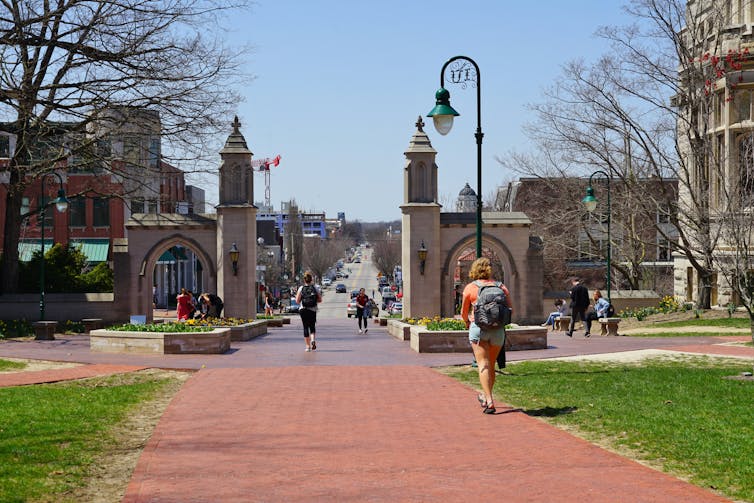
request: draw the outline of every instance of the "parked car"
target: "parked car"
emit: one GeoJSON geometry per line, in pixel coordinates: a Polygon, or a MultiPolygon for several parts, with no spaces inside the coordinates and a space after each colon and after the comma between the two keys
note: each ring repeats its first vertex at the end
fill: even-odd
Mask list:
{"type": "Polygon", "coordinates": [[[322,279],[322,286],[325,287],[329,287],[332,283],[331,279],[326,277],[322,279]]]}
{"type": "MultiPolygon", "coordinates": [[[[356,315],[357,306],[355,301],[353,297],[347,305],[347,317],[351,317],[356,315]]],[[[376,303],[370,298],[371,305],[372,304],[370,313],[370,317],[375,318],[379,317],[379,309],[376,303]]]]}
{"type": "Polygon", "coordinates": [[[338,293],[346,293],[347,291],[346,285],[342,283],[338,283],[335,288],[335,292],[338,293]]]}
{"type": "Polygon", "coordinates": [[[382,302],[381,309],[384,310],[388,310],[388,307],[397,300],[396,296],[395,296],[392,292],[383,294],[382,298],[382,302]]]}
{"type": "Polygon", "coordinates": [[[290,313],[298,313],[300,309],[300,305],[296,302],[295,298],[291,298],[290,301],[290,305],[285,308],[285,312],[290,313]]]}
{"type": "Polygon", "coordinates": [[[393,302],[390,306],[388,310],[388,314],[393,315],[398,314],[402,314],[402,302],[393,302]]]}

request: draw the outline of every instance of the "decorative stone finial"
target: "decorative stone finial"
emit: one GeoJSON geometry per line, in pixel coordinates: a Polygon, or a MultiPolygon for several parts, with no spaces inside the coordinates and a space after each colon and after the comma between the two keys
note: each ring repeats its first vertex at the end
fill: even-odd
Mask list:
{"type": "Polygon", "coordinates": [[[425,124],[422,119],[421,115],[420,115],[415,125],[416,125],[417,129],[419,132],[423,132],[423,127],[425,124]]]}
{"type": "Polygon", "coordinates": [[[232,125],[233,127],[233,133],[235,134],[239,134],[240,132],[240,128],[241,124],[237,116],[235,116],[234,119],[234,121],[232,125]]]}

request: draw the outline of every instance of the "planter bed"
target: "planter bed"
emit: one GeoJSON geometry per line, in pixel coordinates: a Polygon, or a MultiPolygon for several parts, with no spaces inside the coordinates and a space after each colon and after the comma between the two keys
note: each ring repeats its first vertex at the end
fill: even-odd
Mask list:
{"type": "MultiPolygon", "coordinates": [[[[262,321],[266,322],[267,327],[282,327],[285,322],[283,317],[276,317],[275,318],[269,319],[261,319],[258,321],[262,321]]],[[[290,324],[290,319],[287,319],[287,324],[290,324]]]]}
{"type": "Polygon", "coordinates": [[[388,333],[392,336],[400,340],[405,341],[410,341],[410,330],[412,325],[408,324],[396,319],[388,319],[387,322],[388,333]]]}
{"type": "Polygon", "coordinates": [[[207,332],[157,332],[117,331],[102,329],[90,331],[90,351],[95,352],[120,353],[180,354],[223,354],[230,350],[231,328],[220,328],[212,329],[208,327],[207,332]]]}
{"type": "MultiPolygon", "coordinates": [[[[410,346],[414,351],[422,353],[440,353],[471,352],[471,347],[468,338],[468,330],[456,331],[429,331],[422,325],[410,326],[410,346]]],[[[506,351],[547,349],[547,331],[546,327],[524,326],[506,330],[506,351]]]]}
{"type": "Polygon", "coordinates": [[[213,329],[224,328],[230,329],[230,341],[247,341],[259,336],[268,333],[267,328],[267,320],[255,320],[255,321],[235,326],[225,327],[209,327],[213,329]]]}

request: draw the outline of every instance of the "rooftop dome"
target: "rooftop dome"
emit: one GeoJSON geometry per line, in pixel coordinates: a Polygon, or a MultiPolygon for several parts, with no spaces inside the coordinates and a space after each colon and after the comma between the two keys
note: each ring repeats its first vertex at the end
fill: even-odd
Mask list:
{"type": "Polygon", "coordinates": [[[459,196],[476,196],[476,195],[475,191],[469,186],[468,181],[463,188],[459,193],[459,196]]]}

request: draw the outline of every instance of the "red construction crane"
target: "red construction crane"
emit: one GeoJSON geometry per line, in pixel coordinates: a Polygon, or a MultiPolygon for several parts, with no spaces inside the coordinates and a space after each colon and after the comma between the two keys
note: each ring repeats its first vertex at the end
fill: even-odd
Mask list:
{"type": "Polygon", "coordinates": [[[276,157],[254,160],[252,160],[252,167],[254,171],[263,172],[265,177],[265,206],[268,207],[271,205],[270,194],[270,167],[273,166],[278,167],[282,156],[278,155],[276,157]]]}

